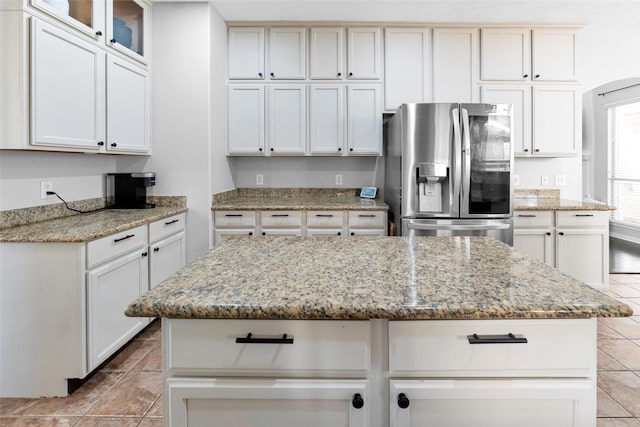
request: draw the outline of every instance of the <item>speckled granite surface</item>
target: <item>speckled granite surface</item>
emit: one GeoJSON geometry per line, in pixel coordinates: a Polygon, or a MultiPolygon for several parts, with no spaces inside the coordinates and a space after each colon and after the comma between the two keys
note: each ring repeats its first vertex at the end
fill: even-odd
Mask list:
{"type": "Polygon", "coordinates": [[[289,189],[271,188],[263,189],[237,189],[218,194],[212,195],[212,210],[219,210],[388,210],[388,205],[380,199],[363,199],[359,197],[360,189],[310,188],[293,188],[289,189]]]}
{"type": "Polygon", "coordinates": [[[364,236],[353,238],[317,236],[313,237],[268,237],[264,239],[234,237],[202,256],[168,280],[134,301],[126,311],[126,315],[177,318],[330,319],[478,319],[501,318],[579,318],[599,316],[631,316],[629,307],[582,283],[526,256],[495,240],[484,237],[420,237],[416,238],[364,236]]]}
{"type": "Polygon", "coordinates": [[[166,206],[157,206],[152,209],[122,209],[102,210],[94,213],[80,214],[53,219],[15,227],[0,229],[0,242],[86,242],[155,221],[187,211],[185,197],[181,204],[166,206]]]}
{"type": "Polygon", "coordinates": [[[615,210],[616,208],[605,204],[587,201],[579,201],[564,199],[560,198],[560,190],[556,189],[514,189],[514,201],[513,208],[519,210],[601,210],[605,211],[610,210],[615,210]]]}

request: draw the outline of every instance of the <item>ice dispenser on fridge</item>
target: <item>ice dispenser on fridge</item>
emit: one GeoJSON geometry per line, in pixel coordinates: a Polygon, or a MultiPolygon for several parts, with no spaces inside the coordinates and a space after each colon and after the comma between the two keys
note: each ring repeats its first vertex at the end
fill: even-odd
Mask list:
{"type": "Polygon", "coordinates": [[[418,168],[419,212],[442,212],[442,187],[441,183],[447,178],[447,165],[436,163],[420,163],[418,168]]]}

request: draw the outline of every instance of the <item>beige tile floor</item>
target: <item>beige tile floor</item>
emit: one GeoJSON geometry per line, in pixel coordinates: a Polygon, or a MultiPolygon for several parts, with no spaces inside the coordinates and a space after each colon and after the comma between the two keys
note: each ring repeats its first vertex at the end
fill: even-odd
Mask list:
{"type": "MultiPolygon", "coordinates": [[[[132,341],[85,384],[70,396],[62,398],[22,399],[0,399],[0,427],[26,426],[123,427],[162,427],[162,386],[160,332],[160,324],[156,321],[132,341]]],[[[598,327],[598,427],[640,427],[640,275],[617,274],[610,276],[610,295],[627,303],[634,309],[635,317],[600,319],[598,327]]]]}

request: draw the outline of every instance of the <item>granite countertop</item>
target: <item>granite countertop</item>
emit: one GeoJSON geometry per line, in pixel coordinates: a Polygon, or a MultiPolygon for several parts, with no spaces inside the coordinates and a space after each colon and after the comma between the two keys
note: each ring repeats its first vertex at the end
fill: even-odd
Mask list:
{"type": "Polygon", "coordinates": [[[354,238],[316,236],[312,237],[269,237],[262,239],[233,237],[201,257],[169,279],[131,303],[125,312],[129,316],[184,318],[322,319],[480,319],[503,318],[575,318],[629,316],[633,313],[629,307],[594,289],[493,239],[485,237],[394,237],[362,236],[354,238]]]}
{"type": "Polygon", "coordinates": [[[333,189],[311,188],[285,189],[266,189],[239,189],[213,196],[212,205],[212,210],[388,210],[388,205],[379,198],[373,199],[359,198],[359,189],[333,189]]]}
{"type": "Polygon", "coordinates": [[[515,198],[513,206],[514,210],[595,210],[604,211],[615,210],[616,208],[602,203],[586,201],[580,201],[552,198],[542,198],[532,197],[530,198],[515,198]]]}
{"type": "Polygon", "coordinates": [[[186,206],[157,206],[151,209],[108,209],[90,213],[69,216],[8,228],[0,229],[0,242],[86,242],[152,222],[187,211],[186,206]]]}

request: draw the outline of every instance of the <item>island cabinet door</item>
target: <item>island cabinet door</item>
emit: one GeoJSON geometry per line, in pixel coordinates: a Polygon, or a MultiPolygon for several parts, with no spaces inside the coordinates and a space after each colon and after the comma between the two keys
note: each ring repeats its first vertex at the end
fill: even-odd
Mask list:
{"type": "Polygon", "coordinates": [[[243,427],[272,426],[285,427],[368,426],[368,397],[366,380],[337,380],[223,379],[169,378],[165,384],[165,422],[165,426],[196,427],[243,427]]]}
{"type": "Polygon", "coordinates": [[[486,380],[406,380],[390,382],[390,401],[391,427],[427,426],[450,427],[468,426],[481,427],[536,427],[543,426],[566,427],[596,427],[596,394],[594,381],[590,379],[488,379],[486,380]]]}

